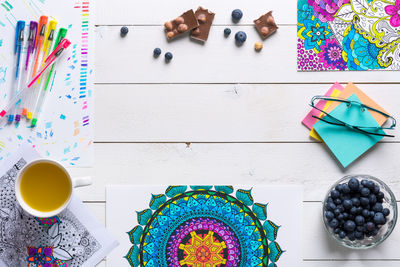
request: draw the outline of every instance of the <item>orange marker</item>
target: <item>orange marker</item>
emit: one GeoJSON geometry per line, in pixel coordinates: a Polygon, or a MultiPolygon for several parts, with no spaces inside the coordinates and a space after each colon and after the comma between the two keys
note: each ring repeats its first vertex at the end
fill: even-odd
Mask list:
{"type": "Polygon", "coordinates": [[[32,72],[32,77],[34,77],[36,73],[38,67],[41,65],[40,58],[42,47],[44,43],[45,39],[46,28],[48,20],[48,17],[46,16],[41,16],[39,22],[39,24],[35,46],[36,50],[34,60],[34,64],[32,72]]]}

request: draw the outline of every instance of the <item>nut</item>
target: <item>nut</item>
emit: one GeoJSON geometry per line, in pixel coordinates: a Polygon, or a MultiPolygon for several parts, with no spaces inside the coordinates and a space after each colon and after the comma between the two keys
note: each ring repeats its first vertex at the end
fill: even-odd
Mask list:
{"type": "Polygon", "coordinates": [[[164,27],[168,30],[172,30],[173,26],[171,21],[167,21],[166,23],[165,21],[164,27]]]}
{"type": "Polygon", "coordinates": [[[199,35],[200,34],[200,30],[201,29],[197,28],[193,30],[192,33],[194,35],[199,35]]]}
{"type": "Polygon", "coordinates": [[[178,27],[178,32],[184,32],[188,30],[188,26],[185,24],[180,24],[178,27]]]}
{"type": "Polygon", "coordinates": [[[267,23],[268,23],[272,25],[276,24],[275,23],[275,21],[273,17],[271,15],[269,18],[268,16],[267,23]]]}
{"type": "Polygon", "coordinates": [[[263,44],[260,42],[255,42],[254,47],[256,51],[260,51],[263,47],[263,44]]]}
{"type": "Polygon", "coordinates": [[[175,21],[177,24],[181,24],[184,23],[184,18],[182,17],[177,17],[175,20],[175,21]]]}
{"type": "Polygon", "coordinates": [[[197,18],[199,22],[204,23],[205,23],[207,19],[206,20],[206,15],[204,14],[199,14],[197,18]]]}
{"type": "Polygon", "coordinates": [[[268,35],[270,31],[268,27],[263,27],[261,28],[261,32],[264,36],[268,35]]]}
{"type": "Polygon", "coordinates": [[[170,39],[174,37],[175,35],[173,31],[169,31],[167,34],[167,38],[170,39]]]}

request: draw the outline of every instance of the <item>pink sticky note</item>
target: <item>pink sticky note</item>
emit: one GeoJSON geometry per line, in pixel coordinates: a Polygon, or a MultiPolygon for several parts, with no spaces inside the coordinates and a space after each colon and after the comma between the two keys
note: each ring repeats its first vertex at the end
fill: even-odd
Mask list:
{"type": "MultiPolygon", "coordinates": [[[[314,127],[313,126],[317,121],[317,119],[312,117],[312,116],[316,116],[318,117],[320,113],[321,112],[315,109],[312,109],[301,122],[310,130],[314,127]]],[[[325,93],[325,96],[331,96],[334,90],[336,89],[340,91],[341,91],[345,88],[337,82],[325,93]]],[[[322,110],[324,107],[327,101],[323,100],[321,100],[317,102],[316,107],[322,110]]]]}

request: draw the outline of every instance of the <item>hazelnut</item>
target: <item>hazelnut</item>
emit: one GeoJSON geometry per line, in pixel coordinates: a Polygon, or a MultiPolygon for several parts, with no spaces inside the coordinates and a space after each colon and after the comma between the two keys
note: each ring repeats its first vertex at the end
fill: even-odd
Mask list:
{"type": "Polygon", "coordinates": [[[262,35],[266,36],[267,35],[268,35],[270,31],[268,27],[265,26],[261,28],[261,31],[262,35]]]}
{"type": "Polygon", "coordinates": [[[174,33],[173,31],[169,31],[167,34],[167,38],[169,39],[173,38],[175,34],[174,33]]]}
{"type": "Polygon", "coordinates": [[[178,32],[184,32],[188,30],[188,26],[185,24],[180,24],[178,27],[178,32]]]}
{"type": "Polygon", "coordinates": [[[192,32],[192,34],[197,35],[201,34],[200,33],[200,29],[198,28],[194,29],[192,32]]]}
{"type": "Polygon", "coordinates": [[[263,47],[263,44],[260,42],[255,42],[254,47],[256,51],[260,51],[263,47]]]}
{"type": "Polygon", "coordinates": [[[171,22],[172,21],[167,21],[166,23],[165,21],[164,27],[168,30],[172,30],[173,26],[171,22]]]}
{"type": "Polygon", "coordinates": [[[206,21],[206,15],[204,14],[200,14],[197,18],[199,22],[205,23],[206,21]]]}
{"type": "Polygon", "coordinates": [[[175,20],[176,23],[179,24],[183,24],[184,22],[184,18],[182,17],[177,17],[175,20]]]}
{"type": "Polygon", "coordinates": [[[272,25],[276,24],[275,23],[275,21],[273,17],[271,15],[269,18],[268,16],[267,23],[268,23],[272,25]]]}

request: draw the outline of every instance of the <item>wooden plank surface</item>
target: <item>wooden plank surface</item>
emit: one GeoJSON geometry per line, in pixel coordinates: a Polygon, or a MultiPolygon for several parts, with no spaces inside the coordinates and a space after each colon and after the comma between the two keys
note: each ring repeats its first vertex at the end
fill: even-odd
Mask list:
{"type": "MultiPolygon", "coordinates": [[[[96,107],[95,140],[101,142],[256,142],[314,142],[309,137],[307,129],[300,122],[310,109],[309,104],[312,96],[325,93],[331,85],[321,84],[300,84],[294,85],[280,84],[158,84],[104,84],[96,86],[96,107]]],[[[400,117],[400,85],[386,84],[359,84],[360,88],[395,117],[400,117]]],[[[383,138],[384,142],[400,141],[399,130],[394,130],[395,138],[383,138]]]]}

